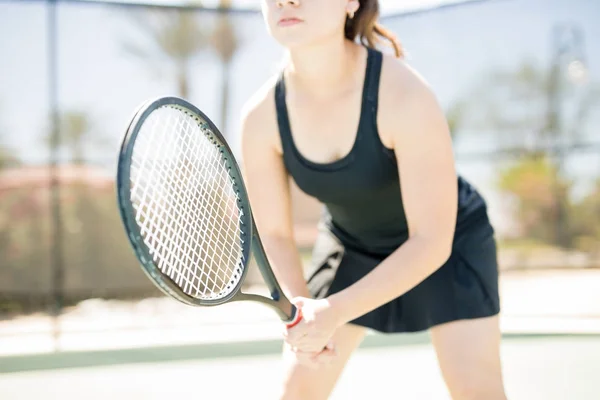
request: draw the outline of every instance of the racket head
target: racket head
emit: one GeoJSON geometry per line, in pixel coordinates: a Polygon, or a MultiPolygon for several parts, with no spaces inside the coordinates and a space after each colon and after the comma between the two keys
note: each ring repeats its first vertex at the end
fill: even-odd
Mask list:
{"type": "MultiPolygon", "coordinates": [[[[120,148],[116,181],[119,210],[126,233],[143,270],[155,285],[165,294],[188,305],[201,306],[214,306],[230,301],[239,293],[248,269],[252,237],[254,227],[247,193],[240,170],[229,146],[215,124],[198,108],[186,101],[177,97],[162,97],[143,101],[131,119],[120,148]],[[186,140],[196,146],[192,151],[185,152],[184,156],[194,158],[198,149],[207,159],[208,167],[219,173],[218,179],[224,180],[228,196],[227,200],[234,217],[228,218],[229,224],[223,229],[230,234],[236,231],[240,237],[227,235],[228,242],[217,243],[211,235],[210,225],[215,226],[221,216],[207,213],[207,205],[210,199],[203,196],[198,200],[199,187],[206,184],[202,179],[211,177],[202,170],[186,171],[189,185],[183,185],[176,177],[177,167],[154,174],[152,168],[143,169],[143,151],[156,151],[155,157],[160,158],[160,152],[151,146],[159,146],[159,143],[147,143],[140,148],[140,141],[154,139],[158,133],[163,146],[165,140],[187,135],[180,144],[186,145],[186,140]],[[188,204],[188,220],[177,222],[177,229],[182,228],[182,223],[208,226],[210,231],[186,233],[174,232],[173,222],[165,218],[162,222],[157,215],[144,215],[144,207],[154,207],[163,214],[174,210],[164,206],[162,210],[158,201],[153,205],[143,204],[138,191],[145,184],[144,190],[157,192],[151,185],[158,185],[162,187],[158,194],[169,196],[169,189],[183,190],[175,201],[184,199],[202,207],[200,214],[194,214],[188,204]],[[226,258],[227,269],[215,269],[218,260],[208,260],[212,265],[202,265],[202,256],[210,252],[218,255],[218,244],[232,247],[230,257],[226,258]],[[167,117],[170,113],[180,125],[162,128],[168,132],[157,133],[149,138],[151,128],[167,117]],[[163,230],[169,230],[171,236],[188,239],[188,243],[170,244],[170,251],[165,243],[174,240],[163,230]],[[180,257],[187,252],[186,262],[196,260],[196,268],[183,271],[184,265],[180,257]],[[140,181],[144,172],[148,173],[146,184],[140,181]],[[210,282],[208,276],[221,274],[210,282]],[[193,278],[180,278],[187,273],[193,278]],[[193,245],[188,244],[193,235],[193,245]],[[181,133],[185,129],[195,131],[181,133]]],[[[214,197],[223,200],[209,189],[203,194],[214,197]]],[[[180,158],[169,162],[183,162],[180,158]]]]}

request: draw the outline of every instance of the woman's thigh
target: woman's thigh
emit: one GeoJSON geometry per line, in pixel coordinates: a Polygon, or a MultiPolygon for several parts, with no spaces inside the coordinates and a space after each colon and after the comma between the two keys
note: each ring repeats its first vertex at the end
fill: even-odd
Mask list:
{"type": "Polygon", "coordinates": [[[430,330],[441,371],[447,386],[454,400],[473,399],[502,400],[506,399],[503,382],[500,352],[501,336],[498,315],[490,317],[460,320],[439,325],[430,330]]]}

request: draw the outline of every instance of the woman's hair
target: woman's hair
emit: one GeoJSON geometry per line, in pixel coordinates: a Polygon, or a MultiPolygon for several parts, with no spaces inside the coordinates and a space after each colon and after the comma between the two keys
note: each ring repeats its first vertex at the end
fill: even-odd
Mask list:
{"type": "Polygon", "coordinates": [[[379,14],[379,0],[359,0],[360,6],[352,19],[347,17],[345,29],[345,37],[350,40],[354,41],[358,36],[361,43],[370,47],[374,47],[384,37],[394,49],[396,57],[400,58],[404,56],[402,46],[399,41],[393,33],[384,27],[378,22],[379,14]]]}

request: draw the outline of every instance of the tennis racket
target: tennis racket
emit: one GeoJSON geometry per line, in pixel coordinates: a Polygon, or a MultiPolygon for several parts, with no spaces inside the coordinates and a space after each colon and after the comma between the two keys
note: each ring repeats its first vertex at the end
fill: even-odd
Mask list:
{"type": "Polygon", "coordinates": [[[235,301],[253,301],[271,307],[289,328],[301,321],[301,313],[283,293],[275,277],[260,240],[240,170],[230,148],[213,122],[195,106],[178,97],[163,97],[143,102],[132,116],[121,146],[117,174],[117,195],[120,214],[128,237],[143,270],[155,285],[167,295],[190,306],[215,306],[235,301]],[[270,292],[270,297],[242,292],[241,288],[247,273],[252,255],[270,292]]]}

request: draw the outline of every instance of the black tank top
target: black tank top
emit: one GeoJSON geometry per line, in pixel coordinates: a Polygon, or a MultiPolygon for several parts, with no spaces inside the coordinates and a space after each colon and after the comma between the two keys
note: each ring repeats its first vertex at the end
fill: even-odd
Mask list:
{"type": "MultiPolygon", "coordinates": [[[[384,146],[380,139],[377,124],[378,94],[382,63],[382,52],[367,47],[368,53],[365,78],[363,86],[361,113],[355,141],[349,153],[340,159],[330,163],[317,163],[302,157],[293,140],[286,102],[285,80],[281,73],[275,88],[276,109],[285,165],[289,174],[301,190],[325,204],[321,222],[345,245],[361,251],[377,254],[389,254],[407,240],[409,235],[402,199],[398,170],[394,151],[384,146]]],[[[459,204],[457,228],[466,223],[468,216],[485,215],[485,203],[479,194],[463,179],[459,176],[459,204]]]]}

